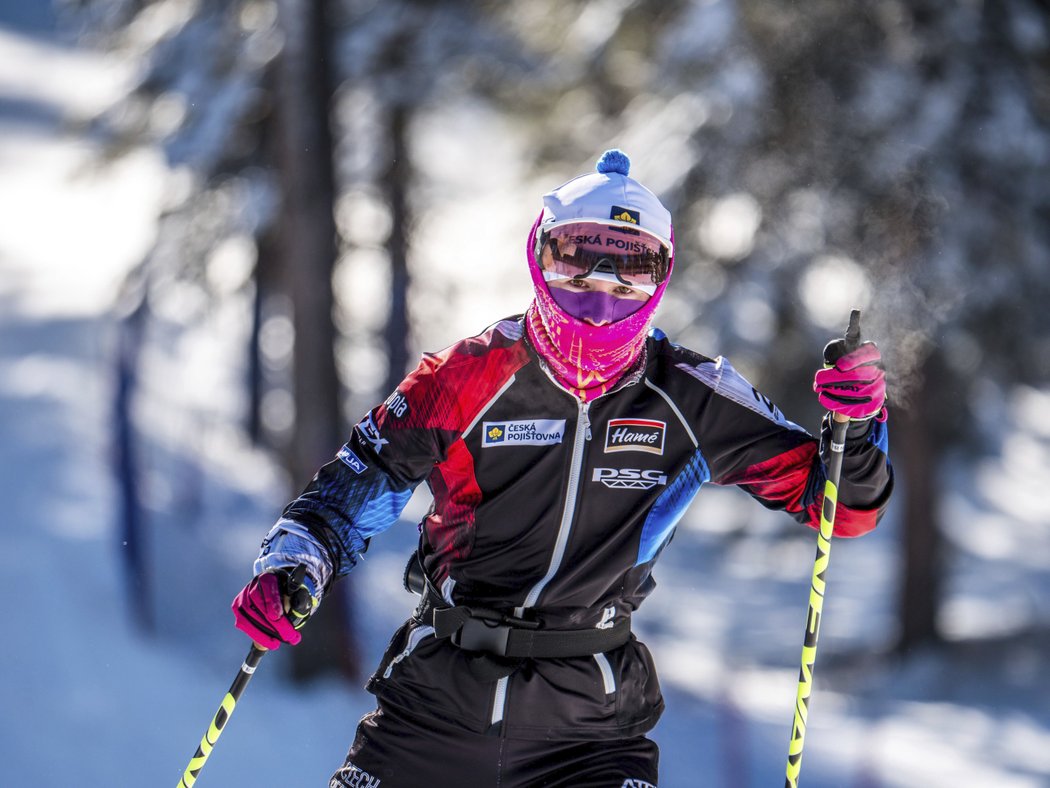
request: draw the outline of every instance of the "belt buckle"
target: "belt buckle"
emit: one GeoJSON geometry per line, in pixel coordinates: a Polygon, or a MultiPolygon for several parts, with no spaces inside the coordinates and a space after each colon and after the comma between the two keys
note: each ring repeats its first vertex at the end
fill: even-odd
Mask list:
{"type": "Polygon", "coordinates": [[[463,626],[451,636],[452,643],[465,650],[485,652],[499,656],[506,656],[507,649],[511,627],[492,620],[471,617],[464,621],[463,626]]]}

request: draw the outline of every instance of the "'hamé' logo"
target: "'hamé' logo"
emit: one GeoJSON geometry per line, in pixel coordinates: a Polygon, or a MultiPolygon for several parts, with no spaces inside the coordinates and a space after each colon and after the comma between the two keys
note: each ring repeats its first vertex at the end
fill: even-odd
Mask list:
{"type": "Polygon", "coordinates": [[[640,223],[640,212],[614,205],[613,205],[611,209],[610,219],[620,221],[631,223],[636,225],[640,223]]]}
{"type": "Polygon", "coordinates": [[[604,453],[610,453],[628,451],[636,451],[663,455],[667,423],[662,421],[643,419],[613,419],[608,423],[605,440],[604,453]]]}

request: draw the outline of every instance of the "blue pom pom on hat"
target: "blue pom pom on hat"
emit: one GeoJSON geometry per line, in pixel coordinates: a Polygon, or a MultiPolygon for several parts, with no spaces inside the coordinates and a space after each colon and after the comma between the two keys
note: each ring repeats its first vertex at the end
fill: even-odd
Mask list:
{"type": "Polygon", "coordinates": [[[596,171],[602,174],[617,173],[626,176],[629,174],[630,166],[630,160],[626,153],[618,149],[611,149],[604,152],[600,158],[596,163],[595,167],[596,171]]]}

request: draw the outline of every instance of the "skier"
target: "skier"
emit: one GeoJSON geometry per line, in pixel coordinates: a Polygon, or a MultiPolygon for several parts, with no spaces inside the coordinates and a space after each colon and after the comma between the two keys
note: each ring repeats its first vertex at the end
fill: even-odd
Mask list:
{"type": "MultiPolygon", "coordinates": [[[[595,169],[547,193],[525,249],[535,296],[524,315],[509,318],[422,361],[394,392],[356,425],[349,440],[288,508],[263,541],[254,576],[232,603],[237,627],[266,649],[300,642],[300,629],[334,581],[352,569],[372,538],[395,522],[418,483],[426,481],[434,497],[405,580],[422,595],[414,615],[398,629],[367,687],[377,698],[377,708],[362,718],[345,763],[333,776],[329,786],[575,786],[656,786],[658,747],[647,737],[664,707],[651,654],[631,632],[631,615],[653,588],[652,568],[688,505],[705,482],[738,485],[761,502],[815,528],[819,524],[824,476],[821,442],[790,421],[722,358],[710,358],[674,344],[650,324],[673,270],[674,240],[670,214],[652,192],[628,176],[630,160],[619,150],[604,153],[595,169]],[[292,588],[291,569],[306,566],[305,579],[292,588]]],[[[891,495],[883,378],[877,346],[867,342],[815,375],[814,390],[836,420],[849,421],[835,534],[854,537],[873,530],[891,495]]],[[[825,445],[830,431],[830,413],[821,430],[825,445]]]]}

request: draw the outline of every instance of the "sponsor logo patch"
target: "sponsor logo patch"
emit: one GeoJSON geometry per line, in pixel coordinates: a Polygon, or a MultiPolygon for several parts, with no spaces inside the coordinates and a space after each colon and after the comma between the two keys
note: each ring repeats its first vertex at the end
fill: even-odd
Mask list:
{"type": "Polygon", "coordinates": [[[345,444],[337,454],[337,458],[353,470],[357,475],[362,473],[369,467],[345,444]]]}
{"type": "MultiPolygon", "coordinates": [[[[612,249],[622,253],[631,254],[642,254],[648,249],[647,245],[638,240],[616,236],[604,236],[598,233],[593,234],[581,233],[567,236],[567,241],[573,244],[612,249]]],[[[638,231],[618,227],[613,229],[619,233],[638,235],[638,231]]]]}
{"type": "Polygon", "coordinates": [[[363,436],[373,447],[378,455],[381,451],[383,446],[390,442],[386,439],[382,438],[379,430],[374,420],[373,414],[370,412],[356,426],[363,436]]]}
{"type": "Polygon", "coordinates": [[[384,403],[388,412],[398,419],[403,419],[405,415],[409,412],[409,406],[406,398],[400,391],[395,390],[384,403]]]}
{"type": "Polygon", "coordinates": [[[666,429],[666,422],[644,419],[611,419],[607,426],[604,449],[605,454],[624,451],[637,451],[663,455],[666,429]]]}
{"type": "Polygon", "coordinates": [[[353,764],[347,764],[338,770],[330,782],[330,788],[381,788],[381,779],[374,776],[353,764]]]}
{"type": "Polygon", "coordinates": [[[611,208],[610,219],[627,222],[634,224],[640,224],[640,212],[614,205],[611,208]]]}
{"type": "Polygon", "coordinates": [[[482,448],[513,445],[552,445],[561,443],[564,436],[566,421],[562,420],[534,420],[491,422],[483,422],[482,448]]]}
{"type": "Polygon", "coordinates": [[[649,469],[643,470],[627,468],[598,468],[594,469],[592,481],[599,482],[612,489],[635,489],[648,490],[655,486],[667,484],[667,477],[661,470],[649,469]]]}

